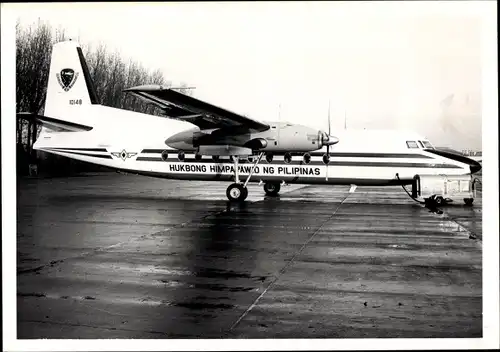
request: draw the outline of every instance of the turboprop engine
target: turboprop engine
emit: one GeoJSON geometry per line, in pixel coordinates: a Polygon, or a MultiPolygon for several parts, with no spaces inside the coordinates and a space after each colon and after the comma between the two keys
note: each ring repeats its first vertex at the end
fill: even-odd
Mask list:
{"type": "Polygon", "coordinates": [[[175,149],[188,151],[197,150],[202,146],[234,146],[247,148],[252,151],[287,152],[308,152],[320,149],[325,146],[336,144],[339,140],[325,132],[302,125],[286,123],[270,123],[270,128],[262,132],[253,132],[248,130],[235,128],[228,129],[202,130],[195,128],[183,131],[168,138],[165,142],[167,145],[175,149]]]}

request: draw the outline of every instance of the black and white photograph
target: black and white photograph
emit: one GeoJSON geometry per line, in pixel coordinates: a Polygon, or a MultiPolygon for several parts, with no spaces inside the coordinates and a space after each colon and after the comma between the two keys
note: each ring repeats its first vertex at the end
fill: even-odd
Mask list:
{"type": "Polygon", "coordinates": [[[187,2],[3,3],[1,12],[3,337],[5,351],[178,350],[267,350],[480,349],[499,348],[498,107],[497,2],[489,1],[187,2]]]}

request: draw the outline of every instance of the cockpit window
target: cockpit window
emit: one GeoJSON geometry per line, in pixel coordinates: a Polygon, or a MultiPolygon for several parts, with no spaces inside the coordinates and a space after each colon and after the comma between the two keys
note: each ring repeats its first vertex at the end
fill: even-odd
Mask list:
{"type": "Polygon", "coordinates": [[[419,140],[418,142],[422,148],[425,148],[422,142],[422,141],[419,140]]]}
{"type": "Polygon", "coordinates": [[[424,147],[430,149],[434,149],[434,148],[430,142],[428,141],[423,141],[424,147]]]}
{"type": "Polygon", "coordinates": [[[407,147],[410,148],[417,148],[417,149],[419,148],[417,143],[414,141],[406,141],[407,147]]]}

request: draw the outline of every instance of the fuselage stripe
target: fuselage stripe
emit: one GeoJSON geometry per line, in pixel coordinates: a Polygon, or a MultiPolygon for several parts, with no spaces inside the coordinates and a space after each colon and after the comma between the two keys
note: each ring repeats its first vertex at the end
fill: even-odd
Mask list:
{"type": "MultiPolygon", "coordinates": [[[[435,159],[431,156],[422,154],[410,153],[367,153],[347,152],[343,153],[339,152],[332,152],[329,157],[349,157],[372,158],[408,158],[435,159]]],[[[160,154],[165,151],[168,153],[178,154],[179,150],[167,149],[145,149],[140,153],[145,154],[160,154]]],[[[312,156],[323,156],[327,152],[310,152],[309,154],[312,156]]],[[[302,156],[304,153],[291,152],[290,155],[295,156],[302,156]]],[[[272,152],[272,154],[278,156],[282,156],[286,154],[285,152],[278,152],[276,153],[272,152]]]]}
{"type": "MultiPolygon", "coordinates": [[[[434,159],[433,157],[421,154],[406,153],[363,153],[347,152],[343,153],[333,152],[329,153],[330,157],[348,157],[371,158],[415,158],[430,159],[434,159]]],[[[313,152],[309,154],[312,156],[322,156],[326,154],[326,152],[322,153],[323,152],[313,152]]]]}
{"type": "Polygon", "coordinates": [[[177,150],[161,149],[145,149],[140,152],[143,154],[149,154],[156,153],[160,154],[165,150],[170,153],[172,152],[172,153],[176,152],[175,153],[179,152],[177,150]]]}
{"type": "Polygon", "coordinates": [[[139,157],[135,160],[140,161],[163,161],[162,158],[158,157],[139,157]]]}
{"type": "Polygon", "coordinates": [[[48,150],[51,151],[59,153],[65,153],[73,155],[77,155],[86,156],[104,159],[112,159],[111,155],[93,154],[78,152],[69,151],[61,150],[48,150]]]}
{"type": "Polygon", "coordinates": [[[90,152],[88,151],[97,152],[106,152],[108,151],[104,148],[49,148],[47,149],[60,151],[64,150],[68,150],[86,152],[90,152]]]}

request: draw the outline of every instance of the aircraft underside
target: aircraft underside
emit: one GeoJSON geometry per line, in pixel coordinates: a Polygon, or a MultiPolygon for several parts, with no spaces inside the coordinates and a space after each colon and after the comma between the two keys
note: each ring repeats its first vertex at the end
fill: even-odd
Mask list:
{"type": "Polygon", "coordinates": [[[318,184],[372,186],[411,185],[415,175],[436,174],[464,174],[464,170],[449,164],[432,164],[427,161],[389,158],[338,158],[330,160],[327,165],[317,154],[306,164],[300,156],[295,156],[287,163],[282,156],[277,156],[270,162],[264,157],[264,153],[249,159],[231,158],[216,158],[209,156],[182,155],[183,160],[179,160],[179,153],[172,151],[168,153],[157,149],[143,150],[139,153],[125,151],[109,151],[104,148],[89,148],[85,149],[75,148],[43,148],[44,151],[79,160],[109,167],[127,173],[168,179],[231,182],[228,188],[227,196],[231,200],[240,201],[245,199],[247,195],[246,185],[250,182],[262,183],[267,194],[277,195],[282,184],[318,184]]]}

